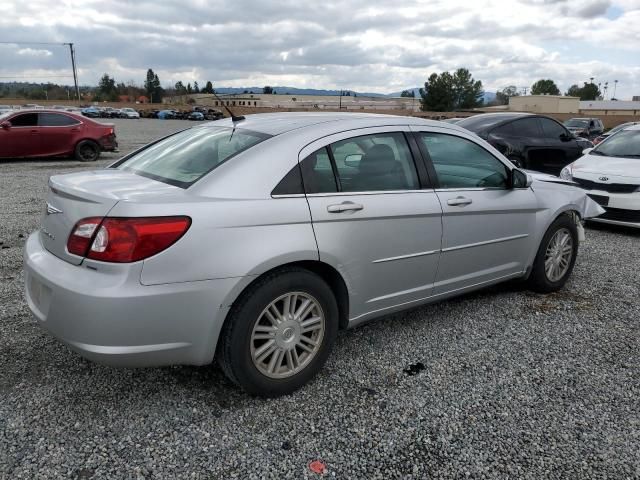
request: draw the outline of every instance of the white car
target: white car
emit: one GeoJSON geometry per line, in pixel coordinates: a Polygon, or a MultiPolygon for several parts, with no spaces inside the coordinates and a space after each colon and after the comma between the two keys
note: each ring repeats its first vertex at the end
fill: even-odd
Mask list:
{"type": "Polygon", "coordinates": [[[141,117],[140,116],[138,112],[132,108],[122,108],[119,113],[120,118],[138,119],[141,117]]]}
{"type": "Polygon", "coordinates": [[[560,177],[566,180],[571,180],[580,185],[583,189],[588,190],[588,195],[606,209],[603,215],[589,220],[599,222],[636,227],[640,228],[640,125],[633,125],[606,139],[595,148],[585,149],[582,157],[565,167],[561,172],[560,177]]]}

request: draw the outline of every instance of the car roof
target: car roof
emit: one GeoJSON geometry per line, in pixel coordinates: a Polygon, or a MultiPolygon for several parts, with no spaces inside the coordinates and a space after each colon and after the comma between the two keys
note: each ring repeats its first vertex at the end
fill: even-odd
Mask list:
{"type": "Polygon", "coordinates": [[[634,124],[624,128],[623,130],[640,130],[640,123],[634,123],[634,124]]]}
{"type": "Polygon", "coordinates": [[[497,112],[493,113],[487,113],[475,115],[465,118],[452,125],[460,126],[477,133],[487,130],[516,119],[541,116],[536,114],[524,112],[497,112]]]}
{"type": "MultiPolygon", "coordinates": [[[[275,136],[290,131],[322,124],[335,123],[336,131],[349,129],[352,123],[354,128],[372,127],[384,125],[423,125],[437,127],[444,127],[464,131],[466,131],[452,124],[447,124],[433,120],[428,120],[417,117],[362,113],[332,112],[280,112],[276,113],[269,113],[246,115],[245,119],[235,123],[236,127],[275,136]]],[[[204,126],[219,126],[231,127],[235,126],[230,118],[227,118],[204,124],[204,126]]]]}
{"type": "Polygon", "coordinates": [[[15,110],[15,114],[30,113],[44,113],[65,114],[69,114],[73,116],[80,116],[78,113],[65,110],[48,108],[48,109],[23,108],[15,110]]]}

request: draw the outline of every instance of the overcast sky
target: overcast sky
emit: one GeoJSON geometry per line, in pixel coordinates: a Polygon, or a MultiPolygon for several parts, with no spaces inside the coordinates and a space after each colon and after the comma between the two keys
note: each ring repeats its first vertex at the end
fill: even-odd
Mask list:
{"type": "MultiPolygon", "coordinates": [[[[624,100],[640,93],[640,0],[531,0],[527,1],[443,0],[324,0],[320,1],[280,0],[186,0],[176,1],[76,0],[0,0],[0,42],[75,42],[81,84],[95,84],[105,71],[120,81],[142,83],[147,68],[153,68],[167,87],[180,80],[187,82],[212,80],[214,87],[280,85],[315,88],[338,88],[387,93],[423,84],[430,73],[467,67],[489,92],[509,85],[528,86],[541,77],[554,79],[564,93],[569,86],[595,77],[595,83],[618,80],[617,97],[624,100]]],[[[32,80],[71,83],[68,51],[59,46],[16,44],[1,44],[0,49],[0,80],[32,80]]]]}

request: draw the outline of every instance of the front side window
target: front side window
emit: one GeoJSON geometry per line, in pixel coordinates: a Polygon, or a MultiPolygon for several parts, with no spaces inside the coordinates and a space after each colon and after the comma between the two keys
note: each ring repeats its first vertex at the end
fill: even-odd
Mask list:
{"type": "Polygon", "coordinates": [[[424,132],[419,134],[419,138],[428,152],[436,172],[440,188],[499,188],[504,189],[508,187],[509,172],[506,166],[482,147],[467,139],[446,134],[424,132]]]}
{"type": "Polygon", "coordinates": [[[566,130],[558,123],[552,120],[545,118],[540,118],[540,120],[545,137],[550,138],[559,139],[563,135],[567,134],[566,130]]]}
{"type": "Polygon", "coordinates": [[[54,113],[39,113],[39,126],[66,126],[75,125],[80,123],[79,121],[73,118],[66,115],[54,113]]]}
{"type": "Polygon", "coordinates": [[[28,113],[24,114],[17,115],[9,120],[14,127],[34,127],[38,125],[38,113],[28,113]]]}
{"type": "Polygon", "coordinates": [[[111,167],[125,170],[179,187],[186,188],[232,157],[270,137],[269,135],[238,128],[210,127],[205,127],[185,130],[166,138],[115,164],[111,167]]]}

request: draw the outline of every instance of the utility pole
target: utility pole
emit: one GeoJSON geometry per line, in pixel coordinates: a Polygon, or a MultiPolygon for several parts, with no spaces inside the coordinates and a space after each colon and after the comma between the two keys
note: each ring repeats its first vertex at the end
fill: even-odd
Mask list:
{"type": "Polygon", "coordinates": [[[613,93],[612,100],[617,98],[615,96],[616,94],[616,92],[618,80],[614,80],[614,89],[613,93]]]}
{"type": "Polygon", "coordinates": [[[526,96],[527,95],[528,87],[522,87],[523,91],[523,94],[526,96]]]}
{"type": "Polygon", "coordinates": [[[78,83],[77,78],[77,73],[75,59],[75,52],[73,47],[73,43],[68,43],[68,45],[70,49],[70,53],[72,65],[74,82],[76,95],[77,96],[77,100],[80,101],[80,95],[78,83]]]}
{"type": "Polygon", "coordinates": [[[341,105],[343,92],[344,91],[340,90],[339,106],[339,110],[341,110],[341,105]]]}

